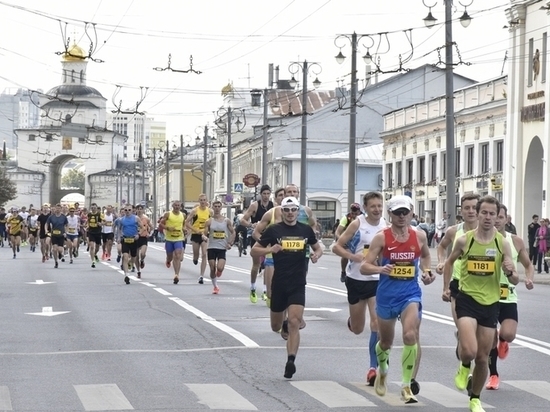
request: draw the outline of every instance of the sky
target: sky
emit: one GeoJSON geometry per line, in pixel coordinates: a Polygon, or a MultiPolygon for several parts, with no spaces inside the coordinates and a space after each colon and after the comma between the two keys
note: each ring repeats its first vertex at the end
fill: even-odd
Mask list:
{"type": "MultiPolygon", "coordinates": [[[[87,84],[98,89],[107,100],[108,108],[113,109],[122,102],[122,110],[130,110],[140,101],[139,110],[158,120],[167,122],[167,138],[173,139],[180,134],[194,136],[198,127],[213,123],[215,111],[223,104],[221,88],[231,82],[235,88],[268,88],[268,64],[279,65],[281,80],[292,77],[289,67],[292,62],[314,62],[309,83],[317,76],[322,83],[321,89],[333,89],[350,83],[351,59],[350,41],[337,35],[368,35],[359,40],[358,78],[364,78],[365,67],[361,57],[367,51],[380,58],[380,70],[393,71],[399,66],[399,54],[408,69],[443,60],[445,39],[443,0],[360,0],[283,0],[276,2],[261,0],[89,0],[85,1],[63,0],[0,0],[0,91],[20,87],[46,91],[61,83],[61,57],[55,53],[63,52],[69,38],[85,50],[94,49],[87,68],[87,84]],[[425,28],[423,19],[429,12],[423,3],[434,6],[432,12],[439,24],[431,29],[425,28]],[[167,67],[169,53],[173,70],[188,70],[193,55],[192,68],[202,74],[152,70],[167,67]],[[340,66],[334,58],[340,50],[348,59],[340,66]]],[[[504,10],[510,6],[510,0],[465,0],[468,12],[474,19],[466,30],[456,21],[453,26],[453,39],[456,43],[454,60],[468,63],[455,66],[455,72],[479,81],[487,80],[508,73],[504,60],[509,40],[504,10]]],[[[453,20],[463,15],[464,7],[454,0],[453,20]]],[[[379,80],[391,75],[380,74],[379,80]]]]}

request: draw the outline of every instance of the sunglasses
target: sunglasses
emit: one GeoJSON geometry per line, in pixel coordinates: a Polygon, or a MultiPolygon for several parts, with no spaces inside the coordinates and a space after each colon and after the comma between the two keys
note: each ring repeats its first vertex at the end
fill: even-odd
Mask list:
{"type": "Polygon", "coordinates": [[[293,213],[298,211],[298,208],[296,207],[283,207],[282,210],[287,213],[291,212],[293,213]]]}
{"type": "Polygon", "coordinates": [[[125,211],[130,211],[131,213],[132,209],[125,209],[125,211]]]}
{"type": "Polygon", "coordinates": [[[410,210],[404,209],[398,209],[394,211],[392,211],[392,215],[393,214],[397,216],[407,216],[410,212],[410,210]]]}

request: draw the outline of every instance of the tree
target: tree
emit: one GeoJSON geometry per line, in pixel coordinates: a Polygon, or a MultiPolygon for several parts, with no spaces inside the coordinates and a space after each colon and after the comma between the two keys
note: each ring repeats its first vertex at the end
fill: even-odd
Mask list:
{"type": "Polygon", "coordinates": [[[75,169],[70,169],[66,174],[62,176],[61,183],[62,183],[62,187],[66,188],[77,189],[83,190],[85,185],[85,174],[83,171],[79,171],[75,169]]]}
{"type": "Polygon", "coordinates": [[[8,202],[17,198],[17,188],[15,183],[11,180],[7,174],[5,167],[0,167],[0,206],[4,206],[8,202]]]}

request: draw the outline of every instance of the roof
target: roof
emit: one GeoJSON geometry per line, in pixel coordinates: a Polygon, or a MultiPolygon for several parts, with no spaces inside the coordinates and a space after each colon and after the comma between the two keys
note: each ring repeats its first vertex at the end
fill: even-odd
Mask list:
{"type": "MultiPolygon", "coordinates": [[[[375,165],[382,164],[383,160],[382,152],[383,148],[383,142],[378,144],[365,146],[357,148],[356,155],[357,162],[361,164],[371,164],[375,165]]],[[[308,155],[307,159],[316,160],[320,159],[327,160],[343,160],[347,161],[349,158],[349,150],[345,149],[346,150],[338,150],[327,152],[320,154],[308,155]]],[[[292,154],[281,158],[284,160],[296,160],[301,158],[301,154],[292,154]]]]}
{"type": "Polygon", "coordinates": [[[52,88],[45,94],[52,96],[76,96],[97,97],[104,98],[98,90],[92,87],[83,85],[74,85],[60,85],[52,88]]]}

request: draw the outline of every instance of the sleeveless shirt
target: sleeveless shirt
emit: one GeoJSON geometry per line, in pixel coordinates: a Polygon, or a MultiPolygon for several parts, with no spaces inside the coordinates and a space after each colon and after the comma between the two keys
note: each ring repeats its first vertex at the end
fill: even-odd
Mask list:
{"type": "Polygon", "coordinates": [[[229,231],[227,226],[227,222],[225,218],[221,221],[212,218],[210,222],[209,233],[208,249],[219,249],[226,250],[228,245],[229,231]]]}
{"type": "Polygon", "coordinates": [[[258,206],[256,212],[254,216],[251,216],[251,223],[255,223],[260,222],[263,216],[266,212],[274,207],[274,205],[272,201],[268,202],[267,206],[264,207],[261,202],[262,201],[257,201],[258,206]]]}
{"type": "MultiPolygon", "coordinates": [[[[360,223],[358,229],[353,236],[349,243],[349,249],[351,253],[355,254],[362,251],[364,256],[366,256],[370,244],[376,233],[387,227],[385,220],[382,218],[377,226],[372,225],[367,222],[365,215],[362,214],[357,217],[360,223]]],[[[379,280],[379,274],[367,275],[362,275],[360,272],[361,262],[355,262],[350,260],[346,269],[347,276],[353,279],[361,281],[374,281],[379,280]]]]}
{"type": "Polygon", "coordinates": [[[184,241],[183,229],[184,220],[184,214],[180,211],[177,215],[171,210],[165,224],[165,236],[166,241],[174,242],[179,241],[184,241]],[[171,227],[176,229],[170,230],[170,231],[166,229],[167,227],[171,227]]]}

